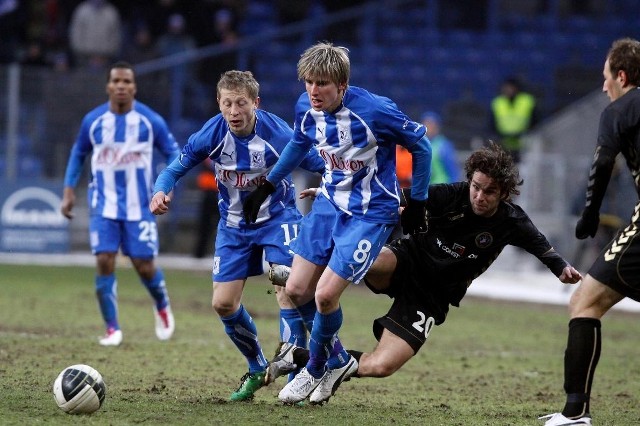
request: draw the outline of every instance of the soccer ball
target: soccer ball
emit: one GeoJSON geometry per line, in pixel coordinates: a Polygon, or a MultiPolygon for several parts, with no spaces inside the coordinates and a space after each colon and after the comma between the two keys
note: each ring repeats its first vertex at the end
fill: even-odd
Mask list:
{"type": "Polygon", "coordinates": [[[54,398],[59,408],[65,412],[71,414],[89,414],[98,410],[101,406],[105,398],[106,392],[106,386],[100,373],[92,367],[82,364],[78,364],[67,367],[59,374],[54,383],[53,388],[54,398]]]}

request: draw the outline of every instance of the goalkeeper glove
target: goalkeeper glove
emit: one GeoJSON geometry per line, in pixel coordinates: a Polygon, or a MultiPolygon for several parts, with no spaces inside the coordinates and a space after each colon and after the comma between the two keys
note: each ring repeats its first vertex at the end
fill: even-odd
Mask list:
{"type": "Polygon", "coordinates": [[[261,206],[268,196],[276,191],[274,185],[267,180],[264,180],[264,182],[248,195],[243,202],[243,215],[246,224],[255,223],[261,206]]]}
{"type": "Polygon", "coordinates": [[[599,224],[599,212],[594,212],[589,209],[585,209],[582,214],[581,218],[578,220],[575,231],[576,238],[581,239],[585,239],[589,236],[593,238],[596,234],[599,224]]]}
{"type": "Polygon", "coordinates": [[[426,200],[421,201],[409,198],[407,205],[402,212],[401,217],[401,223],[404,234],[412,234],[420,232],[421,233],[427,232],[428,229],[426,217],[426,200]]]}

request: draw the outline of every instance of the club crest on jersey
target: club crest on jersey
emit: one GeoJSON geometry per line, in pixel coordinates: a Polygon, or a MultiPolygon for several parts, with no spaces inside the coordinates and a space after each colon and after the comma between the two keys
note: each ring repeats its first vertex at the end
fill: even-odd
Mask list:
{"type": "Polygon", "coordinates": [[[486,248],[490,246],[492,244],[493,240],[493,236],[488,232],[482,232],[476,236],[475,241],[476,246],[480,248],[486,248]]]}
{"type": "Polygon", "coordinates": [[[265,168],[266,164],[264,153],[265,152],[251,152],[251,163],[250,167],[253,169],[265,168]]]}
{"type": "Polygon", "coordinates": [[[351,133],[349,129],[341,127],[338,127],[338,131],[339,139],[341,144],[351,143],[352,142],[351,133]]]}

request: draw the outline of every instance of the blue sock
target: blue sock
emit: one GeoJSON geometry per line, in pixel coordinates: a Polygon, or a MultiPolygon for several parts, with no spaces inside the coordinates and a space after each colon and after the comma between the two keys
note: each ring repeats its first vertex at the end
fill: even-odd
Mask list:
{"type": "Polygon", "coordinates": [[[297,308],[307,329],[310,333],[313,328],[314,319],[316,314],[317,310],[316,304],[314,298],[306,304],[300,306],[297,308]]]}
{"type": "Polygon", "coordinates": [[[342,346],[337,338],[337,334],[342,324],[343,316],[340,306],[335,312],[328,314],[317,313],[314,322],[309,346],[310,352],[310,358],[307,364],[307,369],[311,375],[317,378],[321,377],[324,373],[327,361],[334,352],[334,347],[337,343],[342,346]]]}
{"type": "Polygon", "coordinates": [[[95,280],[96,293],[102,316],[107,328],[120,329],[118,321],[117,300],[117,282],[114,274],[108,275],[96,275],[95,280]]]}
{"type": "Polygon", "coordinates": [[[224,325],[226,333],[239,350],[246,358],[249,366],[249,373],[253,373],[265,371],[267,362],[260,345],[258,339],[256,326],[248,312],[244,308],[241,304],[239,310],[226,317],[220,318],[224,325]]]}
{"type": "Polygon", "coordinates": [[[289,309],[280,309],[280,341],[291,343],[297,346],[305,348],[307,347],[307,330],[303,321],[297,309],[293,308],[289,309]]]}
{"type": "Polygon", "coordinates": [[[336,336],[333,347],[332,352],[327,362],[327,368],[332,369],[343,367],[347,363],[350,358],[350,356],[346,351],[339,340],[338,336],[336,336]]]}
{"type": "Polygon", "coordinates": [[[157,268],[154,276],[150,280],[142,279],[143,283],[154,300],[156,305],[156,309],[160,310],[164,308],[169,304],[169,300],[164,277],[163,273],[161,269],[157,268]]]}
{"type": "MultiPolygon", "coordinates": [[[[283,342],[287,342],[303,348],[307,348],[307,329],[301,316],[298,310],[294,308],[288,309],[280,309],[280,340],[283,342]]],[[[288,374],[288,381],[292,380],[302,367],[300,365],[299,368],[288,374]]]]}

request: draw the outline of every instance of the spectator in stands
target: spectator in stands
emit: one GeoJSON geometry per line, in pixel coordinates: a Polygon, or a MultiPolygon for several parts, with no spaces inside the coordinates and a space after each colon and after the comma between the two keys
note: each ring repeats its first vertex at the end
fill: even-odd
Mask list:
{"type": "Polygon", "coordinates": [[[18,60],[18,55],[19,47],[24,35],[22,31],[25,21],[25,7],[24,3],[16,0],[0,0],[0,64],[14,62],[18,60]]]}
{"type": "Polygon", "coordinates": [[[20,62],[22,65],[34,67],[47,67],[51,65],[51,64],[45,54],[43,47],[43,45],[40,40],[31,40],[27,45],[23,55],[21,58],[20,62]]]}
{"type": "Polygon", "coordinates": [[[70,44],[76,66],[98,69],[103,69],[120,55],[121,48],[123,27],[120,15],[116,7],[106,0],[85,0],[74,9],[69,28],[70,44]]]}
{"type": "Polygon", "coordinates": [[[301,21],[308,17],[312,4],[310,0],[276,0],[276,5],[278,17],[278,22],[283,25],[285,25],[301,21]]]}
{"type": "Polygon", "coordinates": [[[132,41],[128,43],[124,46],[122,57],[127,62],[134,64],[151,60],[158,58],[159,54],[155,41],[148,26],[144,23],[139,23],[135,28],[132,41]]]}
{"type": "MultiPolygon", "coordinates": [[[[196,43],[194,38],[187,28],[185,19],[183,15],[177,13],[169,16],[166,25],[166,32],[158,38],[156,48],[160,55],[164,56],[168,56],[186,51],[196,49],[196,43]]],[[[180,65],[181,69],[186,73],[186,78],[192,78],[191,67],[186,65],[180,65]]]]}
{"type": "MultiPolygon", "coordinates": [[[[325,34],[324,38],[337,43],[340,42],[350,45],[358,42],[358,31],[360,22],[360,18],[345,20],[329,24],[325,29],[325,34]]],[[[348,2],[341,0],[322,0],[321,2],[324,8],[326,14],[340,13],[348,9],[358,7],[365,3],[365,0],[352,0],[348,2]]]]}
{"type": "MultiPolygon", "coordinates": [[[[236,18],[231,9],[221,8],[211,12],[207,17],[205,25],[206,31],[201,31],[203,35],[198,43],[203,46],[216,45],[232,48],[238,43],[239,37],[236,27],[237,27],[236,18]]],[[[237,68],[237,53],[233,50],[203,59],[200,63],[198,80],[209,87],[213,88],[223,72],[237,68]]]]}
{"type": "Polygon", "coordinates": [[[533,95],[522,90],[522,83],[516,77],[509,77],[502,82],[499,95],[491,101],[489,129],[492,137],[512,155],[516,163],[520,163],[524,147],[521,137],[537,124],[538,118],[536,100],[533,95]]]}
{"type": "MultiPolygon", "coordinates": [[[[172,96],[167,101],[166,105],[168,112],[169,120],[176,119],[182,112],[183,107],[193,99],[188,94],[198,92],[198,89],[190,90],[196,84],[194,66],[192,62],[182,62],[171,67],[168,73],[162,73],[167,77],[163,80],[162,84],[170,88],[172,96]]],[[[183,15],[176,13],[168,17],[166,33],[160,36],[156,46],[158,53],[162,56],[168,56],[185,52],[196,48],[196,43],[194,38],[187,28],[185,19],[183,15]]]]}
{"type": "MultiPolygon", "coordinates": [[[[440,114],[433,111],[427,111],[422,115],[421,122],[426,128],[426,134],[431,143],[432,150],[431,173],[430,184],[441,183],[448,183],[457,182],[461,177],[461,171],[456,156],[455,148],[453,144],[441,131],[442,120],[440,114]]],[[[411,155],[406,148],[397,145],[396,150],[396,172],[401,188],[407,188],[411,186],[412,166],[411,155]]]]}
{"type": "Polygon", "coordinates": [[[431,143],[432,149],[432,163],[430,184],[443,183],[450,183],[459,181],[461,178],[461,171],[456,156],[456,151],[452,142],[441,132],[442,120],[441,115],[433,111],[428,111],[423,114],[421,120],[427,129],[426,134],[431,143]]]}

